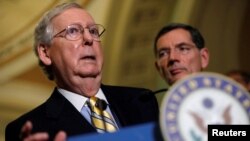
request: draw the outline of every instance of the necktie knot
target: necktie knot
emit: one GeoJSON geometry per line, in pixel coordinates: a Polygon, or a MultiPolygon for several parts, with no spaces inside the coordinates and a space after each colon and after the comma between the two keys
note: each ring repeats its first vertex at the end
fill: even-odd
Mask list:
{"type": "Polygon", "coordinates": [[[117,130],[117,129],[113,120],[110,114],[105,110],[107,107],[107,103],[103,100],[96,97],[91,97],[89,100],[88,104],[91,110],[91,121],[94,127],[98,130],[102,132],[113,132],[117,130]]]}
{"type": "Polygon", "coordinates": [[[95,107],[96,107],[100,110],[102,111],[106,109],[107,107],[107,103],[103,100],[96,97],[91,97],[89,101],[91,109],[95,107]]]}

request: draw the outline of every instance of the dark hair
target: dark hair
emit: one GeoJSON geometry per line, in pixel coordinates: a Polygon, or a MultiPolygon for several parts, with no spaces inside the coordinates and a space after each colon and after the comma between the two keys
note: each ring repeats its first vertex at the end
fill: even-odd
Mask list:
{"type": "Polygon", "coordinates": [[[243,79],[244,82],[246,83],[250,83],[250,73],[246,72],[248,71],[240,70],[232,70],[226,73],[227,77],[228,76],[236,74],[240,75],[243,79]]]}
{"type": "Polygon", "coordinates": [[[192,40],[195,44],[198,49],[201,49],[205,47],[205,43],[204,39],[199,30],[195,28],[190,25],[185,24],[181,23],[171,23],[165,26],[160,30],[155,38],[154,45],[154,50],[155,56],[157,52],[156,47],[157,42],[160,37],[165,34],[173,30],[178,29],[183,29],[189,32],[191,36],[192,40]]]}

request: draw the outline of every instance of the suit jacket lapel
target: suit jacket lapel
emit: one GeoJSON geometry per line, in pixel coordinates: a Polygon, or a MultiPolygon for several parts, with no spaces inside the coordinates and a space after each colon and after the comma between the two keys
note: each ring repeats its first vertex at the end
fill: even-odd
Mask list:
{"type": "Polygon", "coordinates": [[[68,134],[79,134],[91,132],[96,132],[96,131],[92,126],[70,102],[55,89],[53,93],[49,99],[48,100],[46,106],[46,113],[47,117],[53,120],[55,120],[55,124],[59,129],[59,127],[66,130],[68,134]],[[83,126],[79,126],[80,123],[83,126]]]}
{"type": "Polygon", "coordinates": [[[124,95],[117,93],[119,92],[115,90],[117,89],[111,88],[108,86],[102,85],[101,87],[103,91],[103,92],[107,99],[109,103],[109,107],[111,108],[112,114],[113,114],[118,118],[119,122],[122,127],[129,125],[132,121],[133,119],[134,118],[129,115],[131,114],[129,110],[130,109],[133,107],[129,107],[130,105],[126,103],[128,97],[120,97],[124,95]]]}

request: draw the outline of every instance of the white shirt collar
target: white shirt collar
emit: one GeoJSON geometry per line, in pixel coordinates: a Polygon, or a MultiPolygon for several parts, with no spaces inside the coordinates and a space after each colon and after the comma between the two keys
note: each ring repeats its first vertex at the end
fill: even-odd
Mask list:
{"type": "MultiPolygon", "coordinates": [[[[58,91],[69,101],[70,101],[71,104],[80,112],[82,108],[82,107],[86,105],[86,101],[88,100],[88,97],[83,96],[79,94],[72,92],[69,91],[61,88],[58,88],[58,91]]],[[[106,101],[107,105],[108,103],[108,102],[102,90],[101,89],[100,87],[96,95],[95,96],[106,101]]]]}

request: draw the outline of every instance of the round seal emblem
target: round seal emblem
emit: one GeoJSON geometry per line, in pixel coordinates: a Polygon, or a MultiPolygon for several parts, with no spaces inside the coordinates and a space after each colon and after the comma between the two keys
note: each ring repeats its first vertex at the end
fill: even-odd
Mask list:
{"type": "Polygon", "coordinates": [[[249,92],[236,82],[225,76],[220,74],[208,72],[201,72],[188,76],[181,80],[177,82],[172,86],[164,96],[160,111],[160,126],[161,130],[164,140],[171,141],[207,141],[207,132],[209,124],[225,124],[229,125],[238,124],[250,124],[250,96],[249,92]]]}

